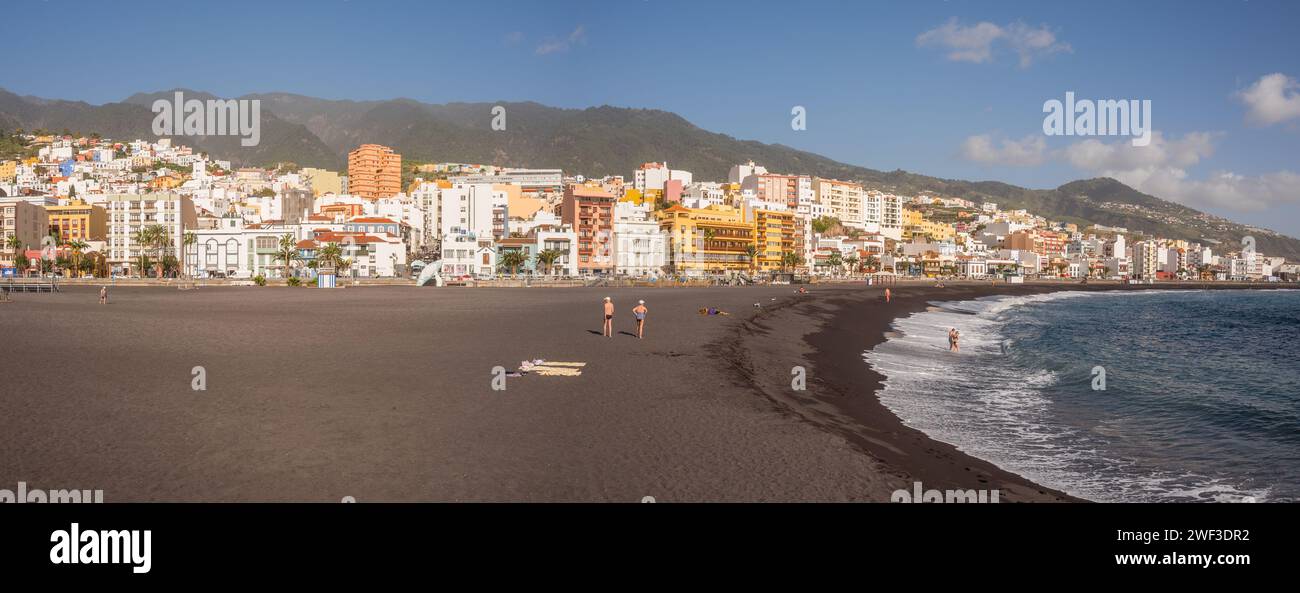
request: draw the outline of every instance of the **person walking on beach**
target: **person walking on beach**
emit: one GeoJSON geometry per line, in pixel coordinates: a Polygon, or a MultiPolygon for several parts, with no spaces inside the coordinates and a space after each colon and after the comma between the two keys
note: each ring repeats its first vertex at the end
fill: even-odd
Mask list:
{"type": "Polygon", "coordinates": [[[950,352],[959,352],[959,343],[960,333],[955,328],[951,328],[948,335],[950,346],[950,352]]]}
{"type": "Polygon", "coordinates": [[[108,291],[107,286],[101,286],[101,290],[99,292],[99,304],[107,304],[108,300],[108,291]]]}
{"type": "Polygon", "coordinates": [[[609,337],[612,337],[612,320],[614,312],[614,307],[610,297],[605,297],[603,306],[604,316],[602,335],[609,337]]]}
{"type": "Polygon", "coordinates": [[[646,308],[644,300],[639,300],[637,306],[632,310],[636,321],[637,331],[637,336],[639,339],[643,338],[645,320],[648,309],[646,308]]]}
{"type": "Polygon", "coordinates": [[[891,290],[887,287],[884,292],[885,299],[887,304],[890,303],[891,299],[891,290]]]}

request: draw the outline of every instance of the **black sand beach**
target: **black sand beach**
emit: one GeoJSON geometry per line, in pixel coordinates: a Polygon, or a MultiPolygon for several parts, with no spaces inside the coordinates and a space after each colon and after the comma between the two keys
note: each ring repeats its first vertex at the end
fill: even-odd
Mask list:
{"type": "Polygon", "coordinates": [[[895,286],[893,304],[883,304],[880,288],[855,285],[814,286],[806,296],[789,287],[701,288],[441,289],[405,287],[362,287],[337,290],[211,287],[190,291],[159,288],[115,288],[108,306],[97,305],[97,288],[71,288],[60,294],[19,294],[0,308],[0,487],[103,489],[105,501],[338,501],[348,495],[360,501],[638,501],[649,495],[660,501],[888,501],[890,493],[920,480],[927,488],[1000,489],[1002,502],[1073,500],[955,450],[899,423],[873,396],[880,379],[861,359],[862,352],[880,340],[894,316],[923,309],[929,301],[964,299],[990,294],[1076,289],[1080,286],[895,286]],[[578,377],[530,375],[507,379],[505,391],[492,390],[492,368],[534,359],[588,363],[578,377]],[[601,298],[609,295],[617,306],[614,338],[600,337],[601,298]],[[630,310],[641,297],[650,309],[645,340],[636,340],[630,310]],[[791,390],[791,368],[806,367],[807,391],[791,390]],[[192,391],[192,368],[206,369],[206,391],[192,391]],[[701,316],[700,307],[719,307],[730,316],[701,316]]]}

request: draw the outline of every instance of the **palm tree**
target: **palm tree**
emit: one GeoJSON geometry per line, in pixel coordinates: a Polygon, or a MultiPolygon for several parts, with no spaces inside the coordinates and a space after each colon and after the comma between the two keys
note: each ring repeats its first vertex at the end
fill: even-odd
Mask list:
{"type": "Polygon", "coordinates": [[[16,235],[5,238],[4,245],[14,253],[15,261],[20,251],[25,251],[25,245],[17,235],[16,235]]]}
{"type": "Polygon", "coordinates": [[[782,266],[783,270],[796,267],[803,263],[803,257],[792,251],[788,251],[783,254],[782,259],[782,266]]]}
{"type": "Polygon", "coordinates": [[[26,276],[31,265],[31,263],[24,250],[17,252],[14,258],[16,271],[20,271],[26,276]]]}
{"type": "Polygon", "coordinates": [[[512,276],[516,276],[519,267],[527,264],[529,259],[521,250],[510,250],[502,253],[501,257],[499,262],[501,266],[510,270],[512,276]]]}
{"type": "Polygon", "coordinates": [[[861,263],[858,255],[854,254],[851,254],[844,258],[844,263],[849,266],[850,275],[860,271],[859,264],[861,263]]]}
{"type": "MultiPolygon", "coordinates": [[[[166,228],[161,225],[155,224],[141,228],[136,234],[135,241],[141,246],[142,250],[147,248],[153,250],[158,256],[156,267],[156,276],[161,278],[162,274],[161,261],[161,252],[168,243],[168,233],[166,228]]],[[[142,253],[141,258],[142,266],[146,259],[142,253]]],[[[143,276],[144,267],[141,271],[143,276]]]]}
{"type": "Polygon", "coordinates": [[[292,264],[302,259],[298,252],[296,242],[292,234],[287,233],[280,237],[280,238],[274,258],[277,261],[285,261],[282,273],[282,277],[288,279],[292,270],[292,264]]]}
{"type": "Polygon", "coordinates": [[[138,260],[141,278],[147,278],[147,274],[145,271],[155,266],[154,265],[153,261],[147,254],[142,251],[139,256],[138,260]]]}
{"type": "Polygon", "coordinates": [[[843,258],[840,253],[832,253],[828,258],[827,262],[831,269],[833,276],[838,276],[839,271],[841,271],[843,262],[843,258]]]}
{"type": "Polygon", "coordinates": [[[557,249],[547,249],[538,253],[537,256],[538,264],[544,266],[548,273],[552,272],[555,262],[565,254],[557,249]]]}
{"type": "Polygon", "coordinates": [[[756,256],[758,252],[757,246],[753,244],[745,246],[745,252],[751,273],[754,271],[756,256]]]}
{"type": "Polygon", "coordinates": [[[92,255],[89,257],[84,257],[79,258],[78,272],[83,275],[87,273],[94,275],[97,264],[96,258],[92,255]]]}
{"type": "MultiPolygon", "coordinates": [[[[189,248],[197,243],[197,235],[193,232],[185,232],[182,239],[183,247],[183,259],[189,251],[189,248]]],[[[195,261],[197,267],[197,253],[195,261]]],[[[181,269],[186,269],[183,265],[181,269]]],[[[186,276],[188,276],[188,272],[186,272],[186,276]]]]}
{"type": "Polygon", "coordinates": [[[74,272],[79,272],[82,267],[84,250],[90,246],[87,243],[78,239],[73,239],[66,244],[71,250],[71,267],[74,272]]]}
{"type": "Polygon", "coordinates": [[[337,243],[327,243],[319,248],[317,252],[316,259],[318,267],[333,267],[337,268],[342,259],[342,251],[340,247],[337,243]]]}
{"type": "Polygon", "coordinates": [[[178,277],[180,274],[180,261],[172,254],[168,253],[161,258],[161,266],[165,274],[170,274],[175,273],[178,277]]]}

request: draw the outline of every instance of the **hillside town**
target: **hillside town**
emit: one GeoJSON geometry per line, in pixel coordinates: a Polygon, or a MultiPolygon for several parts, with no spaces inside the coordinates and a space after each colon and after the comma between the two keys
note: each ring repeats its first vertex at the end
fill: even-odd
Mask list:
{"type": "Polygon", "coordinates": [[[389,147],[365,143],[349,153],[346,171],[282,165],[274,168],[237,167],[166,139],[117,142],[102,137],[21,133],[26,155],[0,163],[0,277],[229,279],[316,285],[322,271],[357,280],[391,278],[443,283],[496,278],[629,278],[655,281],[696,278],[739,283],[866,276],[985,279],[1296,281],[1298,265],[1256,251],[1249,236],[1240,245],[1197,243],[1097,225],[1084,228],[991,203],[934,195],[899,196],[847,181],[769,170],[754,161],[734,165],[725,181],[701,179],[666,162],[647,162],[630,174],[589,178],[578,172],[459,163],[420,163],[404,176],[402,156],[389,147]]]}

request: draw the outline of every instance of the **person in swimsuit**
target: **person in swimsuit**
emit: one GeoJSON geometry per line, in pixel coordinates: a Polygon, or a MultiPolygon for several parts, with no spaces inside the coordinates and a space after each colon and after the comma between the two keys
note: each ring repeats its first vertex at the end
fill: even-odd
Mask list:
{"type": "Polygon", "coordinates": [[[609,337],[612,337],[612,320],[614,311],[614,307],[610,297],[604,297],[604,317],[602,335],[609,337]]]}
{"type": "Polygon", "coordinates": [[[645,318],[648,311],[643,300],[639,300],[638,305],[633,309],[633,313],[636,320],[638,339],[643,338],[645,318]]]}
{"type": "Polygon", "coordinates": [[[959,352],[959,340],[960,334],[955,328],[951,328],[948,335],[949,339],[950,347],[950,351],[955,352],[959,352]]]}
{"type": "Polygon", "coordinates": [[[889,288],[886,288],[884,292],[885,299],[887,304],[890,303],[891,299],[891,292],[889,288]]]}
{"type": "Polygon", "coordinates": [[[102,286],[99,295],[99,304],[107,304],[108,300],[108,291],[106,286],[102,286]]]}

